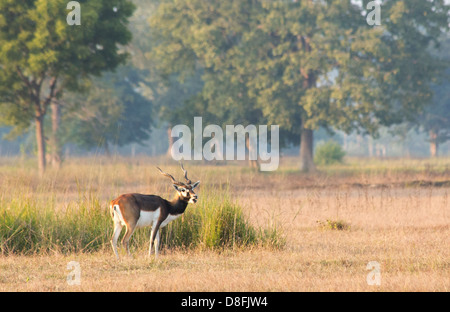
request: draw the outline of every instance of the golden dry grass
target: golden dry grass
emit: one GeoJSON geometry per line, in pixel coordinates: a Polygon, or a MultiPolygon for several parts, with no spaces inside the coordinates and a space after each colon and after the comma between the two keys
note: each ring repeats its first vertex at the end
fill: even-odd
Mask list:
{"type": "MultiPolygon", "coordinates": [[[[0,256],[0,291],[428,291],[450,291],[450,204],[449,199],[450,187],[445,183],[423,187],[405,182],[424,181],[444,182],[450,180],[449,159],[435,162],[408,161],[398,160],[390,163],[368,162],[360,166],[349,164],[338,167],[324,168],[324,173],[313,175],[298,174],[293,169],[292,160],[285,161],[278,173],[256,173],[239,166],[189,166],[192,177],[215,187],[228,185],[232,195],[243,208],[255,226],[267,227],[274,223],[280,226],[286,241],[284,249],[254,248],[218,251],[198,250],[165,250],[157,260],[145,258],[147,245],[137,249],[132,257],[116,261],[108,247],[98,252],[73,254],[50,253],[46,254],[0,256]],[[70,271],[66,265],[71,261],[78,261],[81,267],[81,285],[69,286],[65,278],[70,271]],[[370,286],[366,280],[369,271],[366,267],[371,260],[380,263],[381,284],[370,286]],[[350,226],[343,231],[327,229],[316,222],[339,219],[350,226]]],[[[25,164],[12,166],[6,159],[0,169],[0,188],[2,198],[12,197],[19,192],[26,192],[28,196],[52,196],[62,210],[67,201],[76,200],[80,188],[96,192],[105,203],[117,194],[132,191],[148,193],[171,194],[168,183],[156,174],[152,164],[163,162],[156,159],[142,159],[131,161],[120,159],[113,162],[103,159],[89,160],[70,160],[58,171],[49,171],[42,181],[25,164]]],[[[164,168],[178,176],[182,174],[174,164],[166,164],[164,168]]]]}

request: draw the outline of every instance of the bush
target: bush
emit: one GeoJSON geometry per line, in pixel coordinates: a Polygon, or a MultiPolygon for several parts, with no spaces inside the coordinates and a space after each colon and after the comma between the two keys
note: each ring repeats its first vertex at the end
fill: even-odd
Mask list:
{"type": "Polygon", "coordinates": [[[339,144],[333,141],[328,141],[328,142],[318,145],[316,149],[315,154],[314,160],[317,165],[328,165],[336,163],[341,163],[345,154],[345,152],[339,144]]]}
{"type": "Polygon", "coordinates": [[[198,204],[188,206],[187,210],[183,216],[162,229],[161,237],[162,245],[168,247],[182,247],[210,249],[236,248],[254,245],[259,245],[277,247],[284,245],[284,241],[281,237],[279,229],[275,228],[263,229],[258,229],[251,225],[245,216],[241,207],[232,201],[228,196],[226,191],[219,191],[217,195],[202,189],[202,195],[198,204]]]}
{"type": "Polygon", "coordinates": [[[321,229],[326,230],[337,230],[341,231],[344,230],[348,230],[350,229],[350,225],[346,222],[342,220],[328,220],[328,218],[325,222],[321,221],[316,221],[321,229]]]}

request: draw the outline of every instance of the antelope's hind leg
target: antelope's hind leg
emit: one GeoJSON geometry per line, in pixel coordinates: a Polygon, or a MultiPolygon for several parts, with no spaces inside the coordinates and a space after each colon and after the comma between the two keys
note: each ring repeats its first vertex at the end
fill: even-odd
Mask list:
{"type": "Polygon", "coordinates": [[[127,224],[126,227],[126,232],[122,240],[122,243],[126,248],[128,256],[131,256],[130,248],[129,247],[129,242],[135,230],[136,226],[136,224],[127,224]]]}
{"type": "Polygon", "coordinates": [[[114,231],[112,236],[111,243],[113,250],[117,259],[119,259],[119,256],[117,246],[118,239],[121,233],[122,227],[123,227],[121,223],[122,222],[115,222],[114,225],[114,231]]]}

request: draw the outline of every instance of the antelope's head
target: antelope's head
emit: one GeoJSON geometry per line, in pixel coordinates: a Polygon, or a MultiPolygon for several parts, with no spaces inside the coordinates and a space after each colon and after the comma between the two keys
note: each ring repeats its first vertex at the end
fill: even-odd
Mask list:
{"type": "Polygon", "coordinates": [[[173,176],[167,173],[163,172],[160,168],[156,167],[160,172],[163,175],[167,177],[171,178],[174,187],[178,194],[178,197],[182,200],[189,203],[196,203],[198,199],[198,197],[194,190],[200,183],[200,181],[193,183],[192,182],[187,176],[187,169],[186,171],[181,163],[181,168],[184,174],[184,179],[185,177],[186,182],[177,181],[173,176]]]}

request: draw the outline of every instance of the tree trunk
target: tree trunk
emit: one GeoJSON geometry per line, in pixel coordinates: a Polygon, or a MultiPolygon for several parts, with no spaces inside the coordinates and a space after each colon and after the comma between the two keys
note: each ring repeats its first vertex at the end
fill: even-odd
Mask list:
{"type": "Polygon", "coordinates": [[[258,155],[257,151],[254,150],[254,146],[251,145],[250,142],[249,136],[245,136],[245,141],[248,152],[249,165],[251,168],[259,170],[260,169],[260,165],[258,159],[258,155]],[[255,154],[257,159],[255,160],[250,159],[250,155],[253,153],[255,154]]]}
{"type": "Polygon", "coordinates": [[[172,130],[172,128],[170,124],[169,124],[167,129],[168,141],[169,144],[168,149],[166,154],[168,157],[172,157],[172,147],[174,142],[174,138],[171,136],[172,130]]]}
{"type": "Polygon", "coordinates": [[[108,141],[105,140],[104,147],[103,145],[105,153],[108,158],[112,157],[111,156],[111,153],[109,147],[108,141]]]}
{"type": "Polygon", "coordinates": [[[371,159],[374,155],[374,146],[373,139],[370,135],[368,138],[368,149],[369,157],[371,157],[371,159]]]}
{"type": "Polygon", "coordinates": [[[434,130],[430,130],[429,132],[430,146],[430,153],[431,157],[436,157],[438,154],[438,141],[437,134],[434,130]]]}
{"type": "Polygon", "coordinates": [[[300,167],[301,171],[306,172],[311,172],[316,171],[316,168],[314,164],[313,157],[313,130],[303,128],[301,132],[300,155],[300,167]]]}
{"type": "Polygon", "coordinates": [[[52,132],[50,136],[50,144],[51,148],[50,153],[51,153],[50,158],[51,165],[55,168],[59,168],[61,161],[61,148],[60,143],[58,138],[58,134],[60,121],[60,105],[54,102],[51,104],[52,114],[52,132]]]}
{"type": "Polygon", "coordinates": [[[44,129],[44,123],[43,125],[44,116],[40,115],[42,116],[36,117],[35,116],[36,130],[37,154],[38,160],[38,167],[40,176],[43,176],[46,166],[45,144],[44,129]]]}
{"type": "MultiPolygon", "coordinates": [[[[316,171],[313,159],[313,130],[304,128],[304,120],[302,120],[301,140],[300,145],[300,167],[301,171],[306,172],[311,172],[316,171]]],[[[317,87],[316,86],[316,74],[311,69],[299,68],[304,78],[303,82],[303,86],[305,90],[317,87]]],[[[311,39],[307,36],[299,36],[298,39],[301,44],[303,51],[309,54],[312,50],[311,45],[311,39]]]]}

